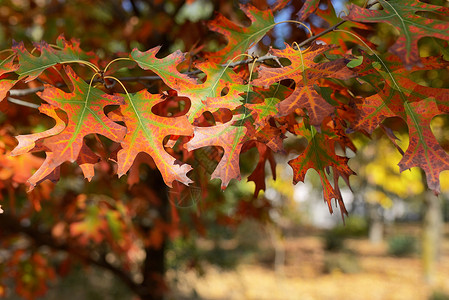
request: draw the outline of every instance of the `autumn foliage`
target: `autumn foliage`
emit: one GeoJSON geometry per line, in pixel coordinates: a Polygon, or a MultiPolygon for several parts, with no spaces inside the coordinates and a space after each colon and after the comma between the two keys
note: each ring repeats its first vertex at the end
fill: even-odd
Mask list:
{"type": "MultiPolygon", "coordinates": [[[[399,164],[401,171],[416,167],[424,170],[429,188],[439,193],[439,173],[449,169],[449,156],[436,140],[430,126],[433,117],[449,112],[449,90],[431,86],[419,77],[420,72],[430,70],[447,70],[449,66],[446,53],[449,39],[449,8],[424,3],[419,1],[381,0],[364,7],[351,4],[342,18],[336,15],[330,1],[307,1],[291,22],[295,31],[305,32],[309,37],[277,49],[271,46],[268,51],[260,42],[276,25],[274,15],[287,5],[289,1],[279,1],[269,9],[259,9],[249,4],[240,7],[249,20],[246,27],[219,14],[204,26],[222,36],[224,43],[217,51],[200,44],[184,53],[178,50],[161,58],[159,46],[149,49],[135,49],[128,53],[111,54],[112,60],[82,49],[83,36],[68,40],[62,35],[55,41],[43,41],[28,47],[21,41],[12,41],[12,47],[1,52],[0,77],[0,100],[13,102],[17,98],[38,95],[40,117],[47,116],[53,120],[53,127],[34,133],[24,133],[15,137],[18,142],[13,149],[4,148],[1,158],[1,167],[13,169],[8,178],[15,184],[27,182],[30,191],[46,180],[59,181],[61,167],[68,162],[78,164],[87,181],[102,172],[114,180],[114,174],[121,176],[128,174],[128,182],[131,186],[139,182],[139,168],[142,162],[159,171],[166,185],[182,190],[195,181],[205,181],[204,170],[211,171],[210,179],[219,179],[224,190],[233,179],[241,180],[240,153],[256,148],[260,159],[248,179],[255,182],[255,195],[265,188],[266,162],[274,171],[275,155],[285,155],[284,138],[306,138],[308,146],[287,163],[293,168],[293,184],[304,180],[309,169],[314,169],[320,176],[325,201],[332,213],[332,199],[337,202],[342,215],[347,214],[339,187],[344,182],[349,186],[350,176],[356,174],[348,165],[347,149],[357,151],[351,140],[354,131],[369,135],[380,126],[396,146],[394,132],[383,121],[396,116],[407,124],[410,141],[407,149],[399,149],[404,156],[399,164]],[[397,32],[397,39],[381,47],[369,38],[380,22],[392,25],[397,32]],[[435,40],[431,53],[420,52],[419,41],[425,37],[435,40]],[[122,68],[127,68],[134,77],[119,77],[122,68]],[[318,17],[325,21],[318,24],[309,18],[318,17]]],[[[79,213],[67,230],[62,223],[53,229],[55,235],[67,239],[77,236],[79,245],[87,245],[89,240],[99,244],[105,239],[116,240],[115,249],[130,256],[137,246],[131,242],[139,234],[128,227],[141,208],[128,206],[119,201],[90,207],[80,195],[77,204],[66,207],[79,213]],[[94,225],[104,219],[115,226],[113,231],[94,225]]],[[[44,259],[36,253],[30,258],[39,266],[45,264],[44,259]]],[[[21,294],[27,298],[42,294],[36,286],[33,294],[21,294]]],[[[42,196],[33,200],[34,208],[39,209],[42,196]]],[[[169,232],[172,225],[164,224],[162,231],[169,232]]],[[[5,203],[2,210],[9,211],[5,203]]]]}

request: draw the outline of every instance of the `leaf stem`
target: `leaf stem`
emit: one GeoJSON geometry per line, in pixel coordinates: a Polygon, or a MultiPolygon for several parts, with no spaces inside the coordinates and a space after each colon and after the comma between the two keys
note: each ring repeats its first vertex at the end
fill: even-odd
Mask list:
{"type": "Polygon", "coordinates": [[[74,60],[72,61],[68,61],[60,62],[60,64],[65,64],[76,63],[83,64],[90,67],[94,72],[99,74],[100,73],[100,69],[94,64],[90,62],[82,60],[74,60]]]}
{"type": "Polygon", "coordinates": [[[0,64],[2,64],[9,59],[15,55],[14,53],[8,56],[8,57],[3,60],[2,60],[0,64]]]}
{"type": "Polygon", "coordinates": [[[302,47],[312,42],[322,36],[330,32],[335,31],[336,31],[339,26],[340,26],[347,21],[345,20],[341,20],[341,21],[329,28],[321,32],[316,35],[312,36],[298,44],[299,47],[302,47]]]}
{"type": "Polygon", "coordinates": [[[126,88],[123,84],[118,78],[111,76],[104,76],[104,79],[110,79],[114,80],[120,84],[124,90],[129,100],[131,101],[131,99],[129,93],[126,88]]]}
{"type": "Polygon", "coordinates": [[[3,49],[5,50],[1,50],[0,53],[1,54],[7,52],[14,52],[14,50],[10,49],[3,49]]]}
{"type": "Polygon", "coordinates": [[[50,47],[60,50],[63,50],[63,48],[57,45],[53,44],[49,44],[50,47]]]}
{"type": "Polygon", "coordinates": [[[298,24],[306,28],[311,38],[313,35],[313,33],[309,27],[303,23],[299,21],[293,20],[286,20],[284,21],[283,21],[275,23],[273,27],[276,25],[287,23],[293,23],[298,24]]]}
{"type": "Polygon", "coordinates": [[[112,63],[123,60],[133,61],[133,62],[135,61],[130,58],[124,57],[122,58],[117,58],[109,62],[104,69],[103,71],[105,74],[107,70],[112,63]]]}
{"type": "MultiPolygon", "coordinates": [[[[392,81],[397,89],[397,90],[401,92],[401,96],[403,93],[403,92],[393,76],[392,73],[384,62],[369,45],[364,42],[360,37],[350,31],[339,29],[334,30],[337,31],[344,32],[351,35],[357,39],[365,45],[372,53],[372,54],[376,56],[379,61],[383,66],[387,72],[392,81]]],[[[403,98],[405,101],[406,103],[407,101],[404,94],[403,98]]]]}
{"type": "Polygon", "coordinates": [[[252,75],[254,71],[255,65],[257,61],[257,57],[252,63],[250,68],[250,72],[248,80],[247,90],[244,104],[243,105],[244,112],[243,113],[244,117],[239,121],[241,121],[239,125],[240,126],[242,125],[246,117],[249,110],[249,109],[244,105],[248,103],[249,99],[249,94],[251,89],[251,85],[252,75]]]}

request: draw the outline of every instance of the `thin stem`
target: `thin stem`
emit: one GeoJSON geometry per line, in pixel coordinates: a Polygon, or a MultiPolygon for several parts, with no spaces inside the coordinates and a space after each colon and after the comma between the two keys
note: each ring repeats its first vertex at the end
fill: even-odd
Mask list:
{"type": "MultiPolygon", "coordinates": [[[[138,76],[122,77],[118,78],[119,80],[123,82],[124,81],[131,81],[131,82],[144,80],[149,81],[159,80],[161,79],[159,76],[155,75],[151,76],[138,76]]],[[[184,73],[182,74],[186,74],[190,75],[189,73],[184,73]]],[[[196,74],[198,73],[197,71],[196,74]]]]}
{"type": "Polygon", "coordinates": [[[65,64],[76,63],[83,64],[90,67],[94,72],[99,74],[100,73],[100,69],[94,64],[90,62],[82,60],[74,60],[72,61],[67,61],[61,62],[61,64],[65,64]]]}
{"type": "Polygon", "coordinates": [[[22,89],[18,89],[10,90],[9,93],[12,96],[23,96],[36,93],[37,92],[42,91],[44,90],[44,86],[40,86],[35,88],[22,89]]]}
{"type": "Polygon", "coordinates": [[[220,66],[225,67],[225,71],[227,68],[231,68],[240,64],[236,64],[232,62],[236,60],[236,59],[242,56],[250,57],[248,58],[252,61],[254,61],[255,57],[246,53],[244,53],[236,56],[232,59],[226,64],[220,66]]]}
{"type": "Polygon", "coordinates": [[[313,35],[313,33],[309,27],[303,23],[299,21],[293,20],[284,20],[286,21],[282,21],[274,24],[275,25],[286,23],[293,23],[298,24],[306,28],[311,38],[313,35]]]}
{"type": "Polygon", "coordinates": [[[117,61],[126,60],[131,61],[135,61],[129,58],[125,57],[123,58],[117,58],[109,62],[104,69],[103,71],[105,74],[107,70],[111,64],[117,61]]]}
{"type": "Polygon", "coordinates": [[[39,105],[32,103],[27,102],[22,100],[11,97],[8,97],[7,100],[12,103],[23,106],[32,108],[37,109],[39,108],[39,105]]]}
{"type": "Polygon", "coordinates": [[[2,60],[1,64],[2,64],[9,59],[15,55],[14,53],[8,56],[8,57],[3,60],[2,60]]]}
{"type": "Polygon", "coordinates": [[[375,55],[380,62],[382,64],[398,91],[401,91],[401,95],[402,94],[402,90],[396,81],[391,73],[391,72],[382,59],[378,56],[374,50],[359,37],[355,34],[349,31],[340,29],[336,29],[335,31],[337,31],[344,32],[351,35],[356,38],[361,42],[371,51],[373,55],[375,55]]]}
{"type": "Polygon", "coordinates": [[[118,78],[111,76],[104,76],[104,79],[110,79],[114,80],[120,84],[124,90],[129,100],[131,101],[131,98],[126,88],[123,84],[118,78]]]}
{"type": "Polygon", "coordinates": [[[63,48],[57,45],[53,44],[49,44],[49,46],[56,49],[63,50],[63,48]]]}
{"type": "Polygon", "coordinates": [[[344,23],[347,21],[345,20],[343,20],[333,26],[323,31],[316,35],[312,36],[309,38],[298,44],[299,47],[302,47],[312,42],[322,36],[330,32],[335,31],[336,31],[336,29],[344,23]]]}
{"type": "Polygon", "coordinates": [[[14,52],[14,50],[10,49],[3,49],[5,50],[1,50],[0,53],[1,54],[5,52],[14,52]]]}
{"type": "MultiPolygon", "coordinates": [[[[255,59],[252,63],[250,69],[250,73],[249,75],[247,89],[246,94],[246,98],[244,104],[247,104],[249,100],[249,95],[251,88],[252,75],[254,71],[255,65],[257,61],[257,59],[255,59]]],[[[243,104],[244,113],[243,111],[244,116],[241,120],[240,125],[238,126],[241,126],[243,124],[244,120],[246,117],[248,112],[248,108],[244,105],[243,104]]]]}

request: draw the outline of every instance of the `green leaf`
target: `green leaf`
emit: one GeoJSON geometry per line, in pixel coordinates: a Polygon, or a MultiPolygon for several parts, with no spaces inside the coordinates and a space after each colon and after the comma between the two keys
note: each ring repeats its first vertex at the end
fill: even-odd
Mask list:
{"type": "Polygon", "coordinates": [[[347,67],[352,68],[356,67],[362,64],[363,62],[363,56],[357,56],[356,59],[351,60],[351,61],[346,64],[347,67]]]}
{"type": "Polygon", "coordinates": [[[208,23],[210,29],[224,35],[227,40],[226,46],[217,52],[208,53],[206,57],[210,61],[217,63],[225,63],[241,54],[246,53],[254,45],[263,38],[264,35],[275,26],[274,16],[271,10],[261,11],[250,5],[241,5],[240,7],[242,10],[251,21],[251,25],[247,27],[241,26],[227,19],[222,15],[218,15],[215,20],[208,23]]]}
{"type": "Polygon", "coordinates": [[[59,63],[80,62],[87,61],[95,58],[95,54],[85,52],[79,48],[79,44],[76,40],[72,40],[70,43],[65,40],[63,36],[59,36],[57,43],[62,49],[56,49],[44,42],[35,45],[36,49],[40,52],[40,56],[35,56],[33,55],[25,49],[23,42],[15,43],[12,48],[15,52],[19,61],[20,66],[16,72],[19,76],[18,80],[26,78],[26,83],[34,79],[47,69],[59,63]]]}

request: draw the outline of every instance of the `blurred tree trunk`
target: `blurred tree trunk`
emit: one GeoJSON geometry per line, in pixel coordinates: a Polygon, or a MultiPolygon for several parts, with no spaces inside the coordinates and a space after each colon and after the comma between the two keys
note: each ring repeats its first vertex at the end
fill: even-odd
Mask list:
{"type": "MultiPolygon", "coordinates": [[[[166,264],[165,258],[167,242],[167,232],[162,232],[162,241],[159,248],[154,246],[155,245],[146,246],[145,249],[146,258],[142,267],[142,272],[143,280],[138,291],[139,296],[141,300],[163,300],[165,295],[168,290],[165,280],[166,264]]],[[[168,190],[159,171],[148,168],[148,172],[147,177],[144,183],[148,188],[156,194],[159,201],[159,203],[155,205],[154,210],[157,212],[158,216],[164,223],[169,222],[169,207],[168,190]]],[[[149,236],[154,228],[152,227],[147,227],[143,229],[149,236]]]]}
{"type": "Polygon", "coordinates": [[[425,281],[431,284],[435,282],[435,278],[437,269],[437,262],[439,258],[442,232],[442,208],[440,198],[431,192],[428,191],[424,193],[424,208],[422,236],[422,254],[423,272],[425,281]]]}
{"type": "Polygon", "coordinates": [[[369,229],[369,239],[372,244],[378,244],[382,242],[383,241],[384,225],[382,211],[382,207],[377,203],[368,203],[369,229]]]}

